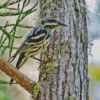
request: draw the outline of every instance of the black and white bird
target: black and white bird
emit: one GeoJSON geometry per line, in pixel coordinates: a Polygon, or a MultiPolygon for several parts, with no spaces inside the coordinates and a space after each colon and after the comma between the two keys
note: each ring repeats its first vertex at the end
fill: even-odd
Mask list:
{"type": "MultiPolygon", "coordinates": [[[[47,47],[51,40],[53,36],[54,30],[59,26],[68,26],[60,22],[53,18],[45,18],[41,20],[41,21],[36,28],[33,29],[28,35],[24,41],[16,52],[11,58],[12,58],[11,62],[14,60],[17,55],[19,55],[19,58],[16,64],[16,68],[19,69],[23,66],[22,65],[28,60],[28,58],[32,57],[31,58],[39,60],[38,58],[35,58],[36,55],[41,52],[47,47]]],[[[10,80],[11,84],[13,83],[13,79],[10,80]]]]}

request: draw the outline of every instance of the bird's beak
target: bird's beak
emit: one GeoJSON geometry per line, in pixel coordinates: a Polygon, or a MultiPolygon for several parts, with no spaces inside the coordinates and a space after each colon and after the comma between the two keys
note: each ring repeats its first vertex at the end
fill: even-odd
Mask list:
{"type": "Polygon", "coordinates": [[[62,26],[69,27],[65,24],[61,23],[60,22],[58,26],[62,26]]]}

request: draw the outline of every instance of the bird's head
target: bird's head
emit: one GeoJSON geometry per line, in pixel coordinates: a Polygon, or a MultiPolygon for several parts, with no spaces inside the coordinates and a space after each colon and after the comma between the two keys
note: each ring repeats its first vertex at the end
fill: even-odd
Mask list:
{"type": "Polygon", "coordinates": [[[46,18],[42,19],[42,21],[40,23],[44,29],[45,28],[46,28],[50,30],[54,30],[59,26],[66,26],[66,27],[68,26],[58,21],[54,18],[46,18]]]}

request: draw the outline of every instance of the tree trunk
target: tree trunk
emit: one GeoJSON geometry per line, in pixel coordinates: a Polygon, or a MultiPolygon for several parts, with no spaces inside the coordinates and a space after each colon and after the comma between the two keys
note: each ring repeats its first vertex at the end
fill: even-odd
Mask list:
{"type": "Polygon", "coordinates": [[[47,59],[50,55],[53,59],[53,61],[49,63],[45,64],[41,64],[40,71],[40,75],[39,80],[42,84],[42,87],[38,96],[37,100],[88,100],[88,52],[87,54],[88,44],[87,26],[86,19],[86,15],[85,0],[40,0],[40,12],[41,18],[48,17],[53,17],[64,23],[68,25],[68,27],[67,28],[63,27],[58,27],[54,33],[54,35],[52,41],[46,50],[43,51],[41,55],[43,55],[40,57],[44,60],[48,60],[47,59]]]}

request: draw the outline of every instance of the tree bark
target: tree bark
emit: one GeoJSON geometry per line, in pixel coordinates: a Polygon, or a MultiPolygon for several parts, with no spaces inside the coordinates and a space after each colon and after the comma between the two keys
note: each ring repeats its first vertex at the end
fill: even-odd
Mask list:
{"type": "Polygon", "coordinates": [[[47,60],[48,57],[51,56],[53,57],[53,61],[49,63],[45,64],[42,64],[40,67],[40,74],[39,81],[41,81],[42,85],[42,87],[38,96],[37,100],[88,100],[88,52],[87,54],[88,44],[87,26],[86,19],[86,13],[85,0],[50,0],[41,0],[40,3],[40,7],[41,11],[40,12],[41,18],[48,17],[53,17],[64,23],[68,25],[68,28],[65,28],[61,27],[57,28],[55,32],[54,31],[54,36],[51,43],[50,44],[47,49],[42,52],[41,56],[43,60],[47,60]]]}

